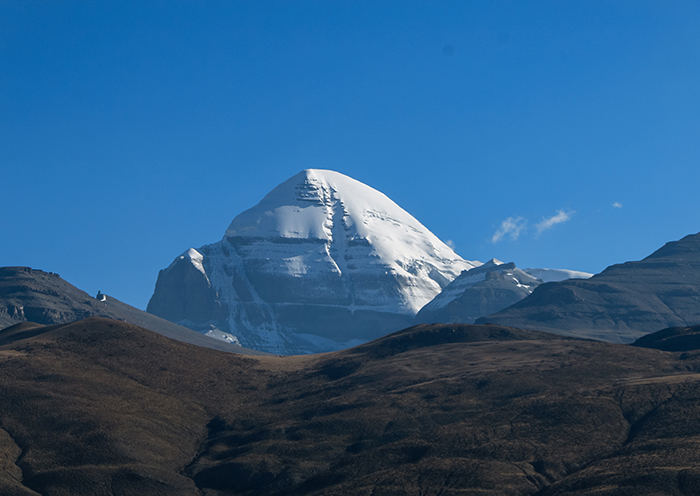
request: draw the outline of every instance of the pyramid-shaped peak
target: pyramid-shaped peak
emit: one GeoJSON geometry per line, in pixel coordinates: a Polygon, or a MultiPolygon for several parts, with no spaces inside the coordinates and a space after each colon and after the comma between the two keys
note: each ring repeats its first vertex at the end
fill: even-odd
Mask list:
{"type": "MultiPolygon", "coordinates": [[[[282,242],[288,243],[305,241],[322,242],[333,259],[339,273],[343,273],[346,260],[356,257],[361,245],[366,252],[362,264],[379,264],[382,273],[397,274],[412,278],[429,267],[436,267],[434,274],[465,270],[482,264],[464,260],[415,218],[380,191],[341,173],[330,170],[306,169],[288,179],[273,189],[256,205],[234,218],[223,239],[231,240],[266,241],[266,247],[282,242]]],[[[269,259],[282,256],[290,260],[296,256],[290,248],[276,249],[275,253],[269,252],[269,259]]],[[[437,289],[455,277],[451,275],[438,283],[437,289]]],[[[354,259],[349,263],[356,264],[360,263],[354,259]]]]}
{"type": "Polygon", "coordinates": [[[413,260],[437,257],[448,260],[461,260],[458,255],[417,220],[383,193],[363,183],[336,171],[320,169],[306,169],[288,179],[273,189],[255,206],[237,216],[226,231],[226,238],[238,237],[315,239],[329,242],[338,241],[341,235],[348,240],[364,239],[374,247],[380,258],[390,263],[407,258],[413,260]]]}
{"type": "Polygon", "coordinates": [[[213,313],[219,330],[236,335],[242,343],[268,351],[286,353],[334,349],[407,326],[413,322],[413,316],[461,272],[482,264],[463,259],[412,216],[380,191],[336,171],[306,168],[274,188],[256,205],[234,218],[222,240],[187,253],[187,257],[196,270],[177,271],[174,265],[162,272],[149,308],[158,314],[188,322],[200,331],[209,332],[213,313]],[[182,310],[183,293],[188,307],[182,310]],[[188,302],[203,302],[196,307],[188,302]]]}

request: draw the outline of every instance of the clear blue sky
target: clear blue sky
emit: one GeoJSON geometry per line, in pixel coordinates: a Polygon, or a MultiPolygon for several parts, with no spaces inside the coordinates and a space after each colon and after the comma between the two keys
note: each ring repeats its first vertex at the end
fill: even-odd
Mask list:
{"type": "Polygon", "coordinates": [[[269,189],[300,170],[308,167],[336,169],[382,190],[468,259],[500,258],[524,266],[567,267],[595,272],[612,263],[641,258],[665,242],[700,230],[700,3],[696,1],[457,1],[453,2],[369,1],[155,1],[43,2],[3,0],[0,4],[0,165],[3,205],[0,265],[28,265],[53,271],[92,293],[99,289],[143,308],[148,301],[159,269],[188,247],[217,241],[235,215],[256,203],[269,189]],[[524,227],[517,238],[507,234],[495,243],[492,237],[507,217],[524,227]],[[571,218],[539,233],[536,224],[561,210],[571,218]]]}

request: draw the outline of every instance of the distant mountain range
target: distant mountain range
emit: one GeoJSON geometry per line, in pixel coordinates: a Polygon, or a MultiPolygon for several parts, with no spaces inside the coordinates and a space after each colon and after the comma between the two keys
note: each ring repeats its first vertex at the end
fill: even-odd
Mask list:
{"type": "Polygon", "coordinates": [[[524,268],[494,259],[486,263],[463,259],[413,217],[379,191],[337,172],[311,169],[300,172],[271,191],[259,204],[235,217],[221,241],[195,249],[191,247],[161,271],[146,313],[110,297],[95,299],[51,273],[23,267],[0,267],[0,328],[23,321],[56,325],[95,315],[127,321],[183,341],[230,350],[235,346],[279,354],[311,353],[347,348],[417,323],[490,323],[630,344],[645,334],[670,327],[688,327],[700,324],[700,233],[669,243],[641,261],[613,265],[596,275],[566,269],[524,268]]]}
{"type": "Polygon", "coordinates": [[[177,340],[200,346],[227,351],[242,352],[251,352],[239,346],[206,336],[128,305],[108,295],[101,295],[100,299],[91,296],[62,279],[58,274],[27,267],[0,267],[0,329],[16,324],[28,321],[44,325],[63,324],[93,316],[106,317],[131,323],[177,340]]]}
{"type": "Polygon", "coordinates": [[[613,265],[596,275],[566,269],[522,268],[493,259],[485,264],[464,259],[381,192],[337,172],[309,168],[273,189],[259,204],[235,217],[221,241],[185,251],[160,273],[146,313],[106,295],[95,299],[51,273],[24,267],[0,267],[0,328],[24,321],[58,325],[90,316],[103,316],[130,322],[182,341],[228,350],[248,348],[279,354],[313,353],[351,347],[417,323],[489,323],[617,342],[629,343],[648,333],[670,327],[688,327],[700,324],[700,233],[667,244],[641,261],[613,265]]]}
{"type": "Polygon", "coordinates": [[[0,267],[0,494],[9,496],[122,494],[185,495],[226,495],[456,494],[555,496],[700,494],[700,233],[667,244],[644,260],[611,266],[596,276],[566,269],[525,269],[493,259],[485,263],[465,260],[383,194],[332,171],[307,170],[274,189],[261,203],[235,218],[221,242],[186,251],[160,273],[149,309],[199,332],[132,307],[101,293],[94,298],[54,274],[26,267],[0,267]],[[349,349],[306,356],[272,356],[241,347],[238,343],[281,354],[326,350],[362,343],[349,349]],[[389,334],[390,329],[420,320],[456,322],[416,325],[389,334]],[[579,338],[630,342],[635,346],[579,338]]]}
{"type": "Polygon", "coordinates": [[[643,260],[614,265],[587,280],[575,279],[541,285],[528,297],[508,308],[478,320],[482,323],[489,322],[529,329],[537,329],[617,342],[631,342],[645,334],[669,327],[684,327],[700,324],[700,234],[693,234],[674,242],[670,242],[643,260]]]}

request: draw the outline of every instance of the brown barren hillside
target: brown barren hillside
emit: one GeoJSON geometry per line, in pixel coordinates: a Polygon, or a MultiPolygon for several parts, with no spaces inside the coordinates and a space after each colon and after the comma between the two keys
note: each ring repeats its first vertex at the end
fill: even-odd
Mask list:
{"type": "Polygon", "coordinates": [[[19,326],[0,333],[0,495],[85,495],[360,494],[627,495],[700,495],[700,353],[678,354],[629,346],[579,340],[497,326],[421,325],[344,352],[298,357],[243,356],[184,344],[123,322],[92,318],[70,324],[46,327],[19,326]]]}
{"type": "Polygon", "coordinates": [[[127,322],[150,330],[170,338],[199,346],[238,353],[261,354],[237,345],[212,338],[128,305],[111,296],[102,295],[101,299],[94,298],[66,281],[57,274],[27,267],[0,267],[0,329],[19,323],[28,321],[48,325],[63,324],[90,317],[102,317],[127,322]]]}

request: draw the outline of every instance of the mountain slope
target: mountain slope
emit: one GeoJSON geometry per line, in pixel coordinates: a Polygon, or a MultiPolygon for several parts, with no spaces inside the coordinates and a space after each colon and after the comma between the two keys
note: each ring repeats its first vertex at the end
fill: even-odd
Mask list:
{"type": "Polygon", "coordinates": [[[668,327],[687,326],[700,323],[700,233],[667,244],[641,261],[614,265],[587,280],[571,280],[541,285],[527,298],[504,310],[480,319],[479,322],[489,322],[532,329],[541,329],[612,341],[629,342],[647,333],[668,327]]]}
{"type": "Polygon", "coordinates": [[[580,340],[498,326],[439,325],[414,327],[350,350],[322,355],[289,357],[249,357],[183,344],[122,322],[93,318],[69,324],[39,328],[24,326],[0,333],[0,493],[15,495],[193,495],[308,495],[403,494],[566,495],[698,494],[700,479],[700,353],[680,355],[635,347],[580,340]]]}
{"type": "Polygon", "coordinates": [[[419,322],[450,322],[473,323],[477,318],[503,309],[521,300],[527,296],[541,283],[539,279],[516,267],[514,263],[503,263],[494,259],[482,265],[464,272],[453,281],[418,313],[415,319],[419,322]]]}
{"type": "Polygon", "coordinates": [[[643,336],[634,342],[634,346],[657,349],[666,351],[683,352],[687,351],[700,350],[700,325],[697,326],[669,328],[649,334],[643,336]]]}
{"type": "Polygon", "coordinates": [[[463,260],[414,218],[379,191],[337,172],[311,169],[297,174],[274,189],[257,205],[237,216],[231,223],[221,241],[197,249],[191,248],[160,273],[147,311],[203,332],[215,328],[236,335],[245,346],[283,354],[335,349],[367,340],[408,325],[417,311],[462,271],[480,264],[463,260]]]}
{"type": "Polygon", "coordinates": [[[148,329],[171,338],[200,346],[236,352],[251,352],[240,347],[210,338],[156,316],[130,306],[114,298],[104,295],[104,302],[94,298],[64,280],[57,274],[27,267],[0,267],[0,329],[20,322],[29,321],[45,325],[66,323],[92,316],[101,316],[125,321],[148,329]]]}

